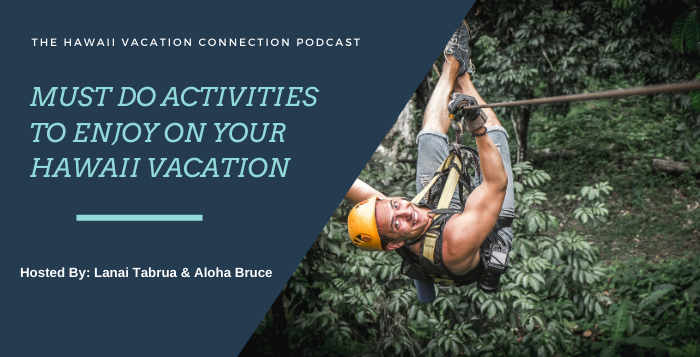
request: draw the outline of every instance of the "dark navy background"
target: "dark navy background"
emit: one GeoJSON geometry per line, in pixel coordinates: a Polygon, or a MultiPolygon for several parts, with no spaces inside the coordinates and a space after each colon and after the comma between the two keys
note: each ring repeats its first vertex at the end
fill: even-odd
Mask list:
{"type": "MultiPolygon", "coordinates": [[[[374,1],[332,2],[322,1],[286,2],[147,2],[22,3],[2,5],[1,175],[3,184],[0,252],[2,299],[0,356],[237,355],[352,183],[472,5],[472,0],[456,4],[404,1],[396,4],[374,1]],[[243,105],[216,107],[219,93],[212,93],[209,107],[200,106],[204,94],[187,94],[201,102],[193,107],[158,106],[172,85],[180,91],[189,86],[262,87],[318,87],[316,106],[274,107],[275,92],[264,107],[243,105]],[[286,178],[236,178],[240,166],[233,163],[231,178],[151,178],[148,157],[181,158],[217,159],[223,177],[222,157],[291,158],[286,178]],[[215,278],[154,278],[100,279],[92,277],[94,268],[105,269],[143,268],[189,270],[199,267],[273,269],[272,279],[215,278]],[[137,143],[73,143],[76,122],[161,123],[150,143],[144,143],[145,130],[137,143]],[[53,107],[30,107],[35,85],[46,91],[51,87],[114,87],[102,107],[60,106],[60,88],[53,107]],[[215,122],[285,123],[284,143],[216,142],[215,122]],[[138,178],[76,178],[74,158],[141,158],[138,178]],[[204,222],[75,222],[75,214],[204,214],[204,222]],[[290,38],[291,47],[199,47],[198,38],[290,38]],[[161,137],[166,125],[207,122],[203,143],[168,143],[161,137]],[[69,158],[72,178],[30,178],[34,157],[54,157],[51,174],[63,157],[69,158]],[[117,107],[122,87],[153,87],[159,96],[151,107],[117,107]],[[20,278],[20,267],[36,269],[71,267],[90,270],[91,278],[20,278]],[[35,144],[31,122],[61,122],[68,128],[65,140],[54,144],[45,139],[35,144]],[[193,47],[122,47],[120,38],[192,38],[193,47]],[[295,47],[295,38],[361,38],[359,47],[295,47]],[[117,47],[63,47],[63,38],[115,38],[117,47]],[[32,47],[33,38],[57,38],[58,47],[32,47]]],[[[119,175],[122,160],[116,160],[119,175]]],[[[262,92],[253,101],[259,103],[262,92]]]]}

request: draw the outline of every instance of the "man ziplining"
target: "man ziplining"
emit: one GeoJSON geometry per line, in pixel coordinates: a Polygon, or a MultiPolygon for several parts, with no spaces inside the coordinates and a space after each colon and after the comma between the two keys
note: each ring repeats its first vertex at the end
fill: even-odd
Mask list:
{"type": "Polygon", "coordinates": [[[513,236],[510,226],[514,213],[514,192],[507,133],[491,108],[464,110],[465,127],[475,137],[480,165],[476,164],[475,187],[463,204],[461,195],[463,186],[471,192],[469,178],[464,172],[459,145],[449,142],[447,135],[453,114],[465,105],[485,104],[474,87],[470,77],[473,70],[467,47],[469,35],[466,25],[462,22],[445,49],[446,59],[442,74],[426,108],[422,129],[417,135],[418,151],[416,181],[418,196],[412,201],[398,197],[388,197],[358,179],[344,197],[354,205],[348,217],[348,227],[350,238],[357,247],[366,250],[396,251],[403,258],[402,273],[414,279],[420,301],[426,303],[435,300],[434,284],[445,285],[464,285],[479,281],[479,288],[488,292],[496,291],[500,276],[505,270],[513,236]]]}

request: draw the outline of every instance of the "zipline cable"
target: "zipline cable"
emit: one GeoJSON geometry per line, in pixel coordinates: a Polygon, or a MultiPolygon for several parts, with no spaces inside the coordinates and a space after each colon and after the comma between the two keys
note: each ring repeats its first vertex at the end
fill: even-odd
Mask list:
{"type": "Polygon", "coordinates": [[[676,83],[655,85],[625,89],[603,91],[597,92],[568,95],[506,102],[462,107],[460,109],[492,108],[499,107],[509,107],[527,105],[534,105],[591,100],[609,98],[632,96],[636,96],[672,92],[677,92],[695,90],[700,90],[700,82],[696,81],[690,82],[682,82],[676,83]]]}

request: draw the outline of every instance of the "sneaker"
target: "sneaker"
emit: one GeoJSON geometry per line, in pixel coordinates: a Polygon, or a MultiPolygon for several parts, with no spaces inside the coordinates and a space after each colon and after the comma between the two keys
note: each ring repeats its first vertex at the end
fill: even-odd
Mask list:
{"type": "Polygon", "coordinates": [[[466,72],[471,74],[475,72],[475,68],[469,56],[468,43],[470,39],[469,31],[464,21],[462,21],[459,27],[453,35],[445,48],[444,53],[445,56],[449,54],[454,56],[460,64],[459,77],[466,72]]]}

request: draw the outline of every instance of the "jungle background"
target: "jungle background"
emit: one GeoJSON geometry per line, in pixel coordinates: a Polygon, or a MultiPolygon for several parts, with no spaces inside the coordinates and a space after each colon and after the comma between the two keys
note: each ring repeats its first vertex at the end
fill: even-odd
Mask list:
{"type": "MultiPolygon", "coordinates": [[[[346,231],[347,201],[339,206],[247,344],[241,355],[298,356],[618,356],[699,356],[700,287],[700,93],[675,93],[670,94],[496,110],[499,119],[509,132],[516,182],[516,236],[509,269],[497,294],[487,296],[472,286],[439,290],[434,303],[419,304],[412,281],[400,275],[398,254],[360,251],[351,244],[346,231]]],[[[472,81],[488,103],[700,79],[700,15],[697,2],[678,0],[508,1],[477,1],[466,18],[472,34],[471,53],[477,69],[472,81]]],[[[389,196],[415,196],[415,139],[429,98],[445,58],[436,52],[437,60],[359,177],[389,196]]],[[[425,11],[448,11],[450,6],[438,6],[425,11]]]]}

